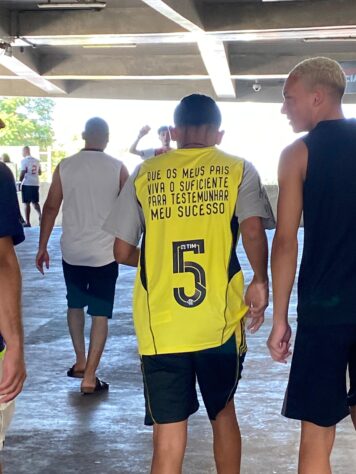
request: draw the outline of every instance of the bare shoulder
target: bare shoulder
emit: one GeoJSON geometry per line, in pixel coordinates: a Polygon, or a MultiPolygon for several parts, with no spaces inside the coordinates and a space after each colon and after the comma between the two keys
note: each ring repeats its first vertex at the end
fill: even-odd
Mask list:
{"type": "Polygon", "coordinates": [[[308,154],[308,150],[303,140],[302,139],[298,139],[284,149],[281,154],[279,165],[279,175],[292,174],[296,173],[305,176],[307,164],[308,154]]]}

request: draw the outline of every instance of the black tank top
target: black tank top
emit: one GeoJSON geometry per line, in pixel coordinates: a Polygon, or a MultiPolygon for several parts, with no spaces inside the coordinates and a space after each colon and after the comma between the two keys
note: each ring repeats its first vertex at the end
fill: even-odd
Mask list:
{"type": "Polygon", "coordinates": [[[303,192],[304,232],[304,245],[298,283],[298,322],[305,324],[356,324],[356,119],[341,119],[321,122],[304,138],[308,151],[308,163],[303,192]]]}

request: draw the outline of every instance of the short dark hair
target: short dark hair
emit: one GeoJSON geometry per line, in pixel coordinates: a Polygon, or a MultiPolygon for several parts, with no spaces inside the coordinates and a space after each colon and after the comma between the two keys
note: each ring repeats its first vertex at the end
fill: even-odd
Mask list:
{"type": "Polygon", "coordinates": [[[174,122],[176,126],[190,126],[213,125],[219,128],[221,124],[221,113],[215,101],[211,97],[200,94],[193,94],[183,98],[175,109],[174,116],[174,122]]]}
{"type": "Polygon", "coordinates": [[[164,132],[169,131],[169,126],[165,125],[161,126],[160,126],[157,131],[158,135],[159,135],[164,132]]]}
{"type": "Polygon", "coordinates": [[[106,134],[109,132],[109,128],[107,122],[101,118],[99,117],[93,117],[86,122],[84,132],[87,136],[100,133],[102,134],[106,134]]]}

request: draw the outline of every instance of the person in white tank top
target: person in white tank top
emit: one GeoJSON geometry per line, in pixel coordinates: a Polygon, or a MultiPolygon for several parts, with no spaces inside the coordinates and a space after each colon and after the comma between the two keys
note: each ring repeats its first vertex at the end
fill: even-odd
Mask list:
{"type": "Polygon", "coordinates": [[[97,377],[96,372],[106,341],[108,330],[108,319],[112,318],[112,313],[118,268],[113,252],[114,237],[101,229],[129,173],[122,162],[104,153],[109,137],[108,124],[100,118],[95,117],[87,121],[82,137],[85,141],[85,148],[76,154],[61,161],[54,172],[53,179],[43,210],[40,233],[39,248],[36,259],[36,267],[43,274],[43,264],[48,270],[50,258],[46,247],[62,202],[62,227],[61,246],[63,261],[63,269],[67,290],[68,312],[68,325],[76,357],[75,364],[66,372],[69,377],[82,378],[81,392],[87,394],[107,390],[109,385],[97,377]],[[84,334],[84,306],[92,317],[89,350],[86,354],[84,334]]]}

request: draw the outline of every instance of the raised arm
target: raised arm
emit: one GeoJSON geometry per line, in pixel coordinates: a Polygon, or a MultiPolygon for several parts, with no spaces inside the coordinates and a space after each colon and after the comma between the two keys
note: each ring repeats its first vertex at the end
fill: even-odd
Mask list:
{"type": "Polygon", "coordinates": [[[36,267],[42,274],[44,273],[43,264],[45,264],[47,269],[49,268],[49,256],[47,250],[47,244],[50,236],[63,199],[63,194],[59,171],[59,165],[58,165],[53,175],[53,179],[43,209],[40,230],[39,249],[36,258],[36,267]]]}
{"type": "Polygon", "coordinates": [[[273,296],[273,326],[267,344],[273,359],[279,362],[285,362],[290,353],[290,343],[291,331],[288,321],[288,309],[290,296],[295,278],[298,248],[297,234],[300,223],[303,206],[303,185],[305,177],[307,162],[307,149],[302,139],[283,150],[280,160],[278,175],[279,187],[279,194],[277,208],[277,225],[272,247],[272,257],[271,261],[273,296]]]}
{"type": "Polygon", "coordinates": [[[129,151],[130,153],[135,154],[139,156],[142,156],[142,151],[138,150],[137,151],[137,146],[142,137],[148,134],[150,130],[150,127],[147,125],[140,129],[138,136],[131,146],[130,145],[129,151]]]}

